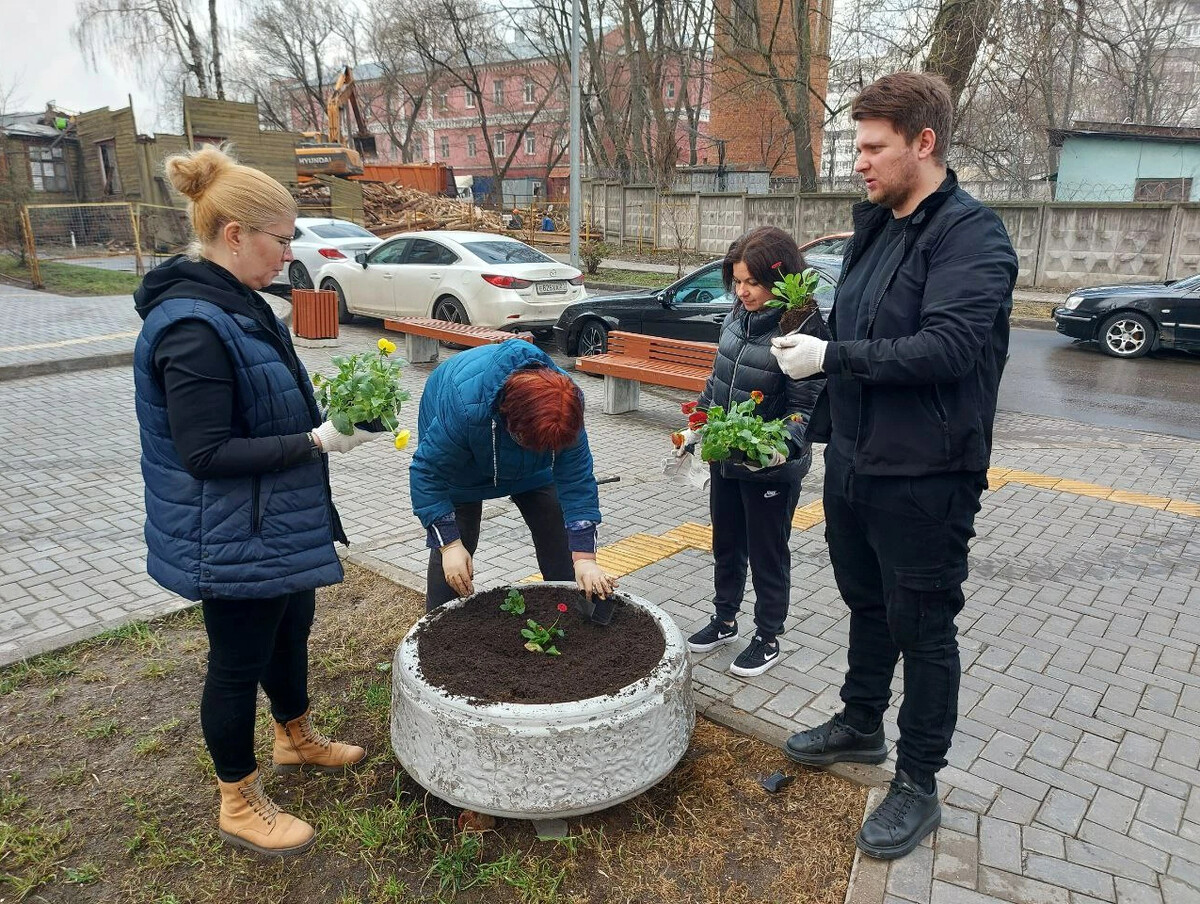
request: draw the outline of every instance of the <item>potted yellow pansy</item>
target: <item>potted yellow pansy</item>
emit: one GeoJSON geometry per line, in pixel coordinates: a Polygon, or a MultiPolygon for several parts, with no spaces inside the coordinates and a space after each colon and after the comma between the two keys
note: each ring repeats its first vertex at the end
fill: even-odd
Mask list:
{"type": "Polygon", "coordinates": [[[390,357],[396,350],[396,345],[384,337],[377,342],[377,351],[334,357],[330,361],[337,370],[333,375],[314,374],[312,378],[318,403],[339,432],[349,436],[355,428],[393,432],[395,448],[402,449],[408,445],[411,431],[399,429],[399,417],[403,402],[410,400],[410,393],[401,386],[402,367],[399,361],[390,357]]]}

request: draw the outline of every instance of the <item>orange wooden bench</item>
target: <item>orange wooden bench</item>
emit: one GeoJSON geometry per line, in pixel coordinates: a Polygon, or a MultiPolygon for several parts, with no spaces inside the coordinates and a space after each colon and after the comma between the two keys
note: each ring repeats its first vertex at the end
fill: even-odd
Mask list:
{"type": "Polygon", "coordinates": [[[428,318],[384,319],[384,329],[405,333],[405,356],[409,363],[425,363],[437,361],[439,354],[439,342],[444,342],[473,347],[517,339],[533,342],[532,333],[504,331],[475,325],[456,323],[428,318]]]}
{"type": "Polygon", "coordinates": [[[638,409],[640,400],[640,383],[646,383],[699,393],[704,387],[713,367],[717,348],[716,344],[665,338],[615,331],[608,335],[608,350],[604,354],[577,358],[576,370],[603,376],[605,381],[604,413],[617,414],[638,409]]]}

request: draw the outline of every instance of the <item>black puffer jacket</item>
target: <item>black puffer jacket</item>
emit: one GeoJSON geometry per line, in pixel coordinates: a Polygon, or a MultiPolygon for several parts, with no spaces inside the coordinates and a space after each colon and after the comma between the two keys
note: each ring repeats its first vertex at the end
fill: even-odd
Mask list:
{"type": "Polygon", "coordinates": [[[754,411],[766,421],[798,414],[800,420],[788,422],[790,459],[781,466],[753,471],[741,465],[726,462],[721,465],[722,476],[729,478],[774,481],[800,481],[808,471],[811,463],[811,449],[806,437],[807,425],[817,398],[824,386],[824,380],[793,381],[783,374],[771,352],[771,338],[780,335],[781,308],[766,308],[757,312],[750,312],[737,302],[723,322],[714,367],[698,403],[702,410],[717,405],[727,409],[732,404],[746,401],[754,390],[762,391],[764,398],[754,411]]]}

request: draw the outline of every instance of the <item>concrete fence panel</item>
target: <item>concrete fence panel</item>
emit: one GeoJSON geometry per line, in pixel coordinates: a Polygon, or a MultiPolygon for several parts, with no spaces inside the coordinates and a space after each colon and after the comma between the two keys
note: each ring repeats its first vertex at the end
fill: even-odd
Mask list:
{"type": "Polygon", "coordinates": [[[622,237],[622,202],[624,190],[620,184],[607,184],[606,189],[605,212],[604,228],[606,236],[618,239],[622,237]]]}
{"type": "Polygon", "coordinates": [[[1017,203],[996,203],[991,206],[1000,217],[1006,229],[1019,261],[1018,286],[1033,286],[1036,279],[1041,229],[1046,206],[1039,204],[1017,203]]]}
{"type": "Polygon", "coordinates": [[[769,225],[776,226],[794,235],[795,231],[796,200],[794,195],[756,195],[746,197],[746,219],[743,225],[743,233],[760,226],[769,225]]]}
{"type": "Polygon", "coordinates": [[[744,205],[747,199],[740,195],[700,195],[699,200],[699,217],[700,229],[698,250],[716,255],[723,255],[732,241],[742,234],[744,225],[744,205]]]}
{"type": "Polygon", "coordinates": [[[664,194],[659,197],[657,223],[656,245],[660,248],[697,250],[699,215],[699,194],[664,194]]]}
{"type": "Polygon", "coordinates": [[[1180,279],[1200,273],[1200,204],[1183,204],[1178,206],[1172,253],[1168,268],[1168,279],[1180,279]]]}
{"type": "Polygon", "coordinates": [[[1049,205],[1041,239],[1036,285],[1064,288],[1165,279],[1172,238],[1173,205],[1157,204],[1097,205],[1078,203],[1049,205]]]}
{"type": "Polygon", "coordinates": [[[858,194],[804,194],[799,196],[799,208],[794,236],[800,244],[831,233],[850,231],[852,227],[852,218],[851,214],[853,205],[863,198],[858,194]]]}
{"type": "Polygon", "coordinates": [[[626,240],[642,243],[653,243],[655,239],[655,209],[658,196],[656,188],[652,186],[630,186],[625,189],[624,234],[626,240]]]}

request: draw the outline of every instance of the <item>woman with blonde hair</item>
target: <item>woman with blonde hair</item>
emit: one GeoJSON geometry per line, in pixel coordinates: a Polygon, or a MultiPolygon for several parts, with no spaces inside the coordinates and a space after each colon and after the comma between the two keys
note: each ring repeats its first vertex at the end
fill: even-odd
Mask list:
{"type": "Polygon", "coordinates": [[[143,324],[135,350],[135,386],[145,488],[148,573],[164,587],[201,604],[209,643],[208,667],[200,708],[202,733],[213,760],[220,791],[219,833],[227,842],[265,854],[286,856],[306,850],[315,840],[311,825],[278,809],[265,792],[253,749],[257,688],[265,690],[274,718],[276,772],[340,770],[364,761],[363,748],[330,741],[314,727],[309,714],[307,645],[315,607],[315,588],[340,582],[344,576],[333,542],[347,542],[330,494],[327,453],[347,451],[379,434],[342,435],[320,415],[309,378],[294,349],[288,331],[258,294],[288,264],[297,208],[286,188],[262,172],[239,164],[222,149],[207,147],[168,158],[165,171],[172,185],[189,199],[188,214],[197,239],[193,254],[173,257],[147,275],[133,296],[143,324]]]}

